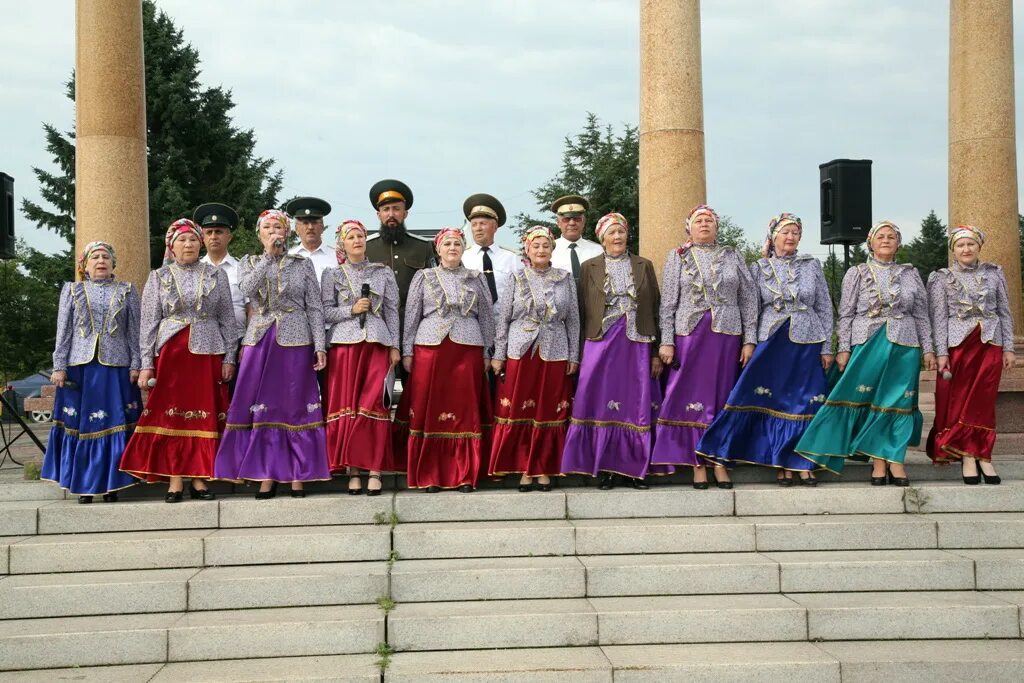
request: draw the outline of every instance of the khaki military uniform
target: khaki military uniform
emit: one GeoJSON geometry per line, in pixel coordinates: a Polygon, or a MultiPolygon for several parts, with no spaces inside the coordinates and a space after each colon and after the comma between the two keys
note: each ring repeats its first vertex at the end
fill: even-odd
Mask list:
{"type": "Polygon", "coordinates": [[[383,240],[378,232],[368,238],[366,246],[366,258],[371,262],[387,265],[392,269],[398,284],[399,294],[399,304],[400,330],[404,329],[404,311],[408,292],[414,275],[419,270],[436,265],[436,258],[432,240],[407,233],[396,240],[383,240]]]}

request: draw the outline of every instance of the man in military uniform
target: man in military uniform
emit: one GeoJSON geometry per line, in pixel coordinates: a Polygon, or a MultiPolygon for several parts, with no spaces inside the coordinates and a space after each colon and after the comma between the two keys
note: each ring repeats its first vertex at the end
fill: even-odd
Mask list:
{"type": "Polygon", "coordinates": [[[397,281],[399,292],[399,314],[404,329],[404,311],[407,296],[412,279],[416,271],[434,266],[436,262],[432,240],[412,234],[406,230],[405,221],[413,202],[412,192],[405,183],[391,178],[374,183],[369,192],[370,202],[376,211],[380,222],[380,230],[367,238],[366,257],[369,261],[388,265],[392,269],[397,281]]]}
{"type": "Polygon", "coordinates": [[[294,229],[301,243],[289,250],[289,254],[303,256],[312,260],[316,274],[318,285],[324,269],[338,265],[334,246],[324,244],[322,237],[325,227],[323,218],[331,212],[331,205],[324,200],[313,197],[297,197],[286,204],[285,211],[295,219],[294,229]]]}
{"type": "Polygon", "coordinates": [[[496,246],[494,238],[497,231],[506,221],[506,213],[502,203],[489,194],[479,193],[470,196],[464,202],[463,211],[466,218],[470,223],[474,244],[465,251],[462,260],[464,266],[483,273],[491,294],[492,303],[498,311],[498,301],[502,301],[508,290],[513,273],[523,269],[522,259],[513,251],[496,246]]]}
{"type": "Polygon", "coordinates": [[[582,238],[589,203],[586,198],[576,195],[568,195],[557,199],[551,204],[551,209],[556,215],[557,226],[561,234],[555,242],[551,260],[552,266],[571,272],[578,285],[581,263],[603,253],[603,247],[595,242],[582,238]]]}
{"type": "Polygon", "coordinates": [[[205,203],[196,208],[191,219],[202,229],[204,245],[207,252],[202,261],[217,266],[225,272],[230,286],[234,314],[240,329],[245,330],[247,319],[247,303],[240,290],[238,282],[238,271],[239,265],[237,259],[228,253],[228,248],[233,236],[233,230],[238,226],[238,215],[234,209],[222,203],[205,203]]]}

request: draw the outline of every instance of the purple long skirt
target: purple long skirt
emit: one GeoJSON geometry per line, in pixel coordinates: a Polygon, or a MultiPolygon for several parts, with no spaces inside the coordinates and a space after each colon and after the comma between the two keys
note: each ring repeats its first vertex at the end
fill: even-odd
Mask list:
{"type": "Polygon", "coordinates": [[[657,382],[650,377],[650,344],[635,342],[627,338],[625,318],[621,318],[609,329],[602,340],[585,342],[571,420],[565,442],[561,467],[563,473],[576,473],[597,476],[599,472],[617,473],[636,478],[646,477],[650,466],[653,416],[661,397],[657,382]]]}
{"type": "Polygon", "coordinates": [[[219,479],[271,480],[281,482],[330,480],[326,447],[323,415],[316,373],[312,368],[315,358],[312,345],[298,346],[282,346],[276,343],[276,326],[272,326],[255,346],[245,347],[234,393],[227,415],[227,425],[215,460],[215,477],[219,479]]]}
{"type": "Polygon", "coordinates": [[[667,368],[664,395],[655,431],[655,444],[652,461],[655,465],[666,466],[669,472],[675,472],[675,466],[695,466],[707,464],[696,453],[697,444],[717,414],[724,406],[740,371],[739,358],[742,341],[740,336],[714,332],[711,328],[711,314],[707,311],[690,335],[675,337],[675,358],[679,363],[679,369],[667,368]]]}

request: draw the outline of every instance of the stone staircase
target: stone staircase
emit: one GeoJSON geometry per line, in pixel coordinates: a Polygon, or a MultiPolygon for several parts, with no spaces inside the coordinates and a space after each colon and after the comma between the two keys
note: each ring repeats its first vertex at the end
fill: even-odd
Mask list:
{"type": "MultiPolygon", "coordinates": [[[[939,479],[951,471],[926,468],[918,455],[911,458],[912,489],[869,487],[865,469],[854,467],[847,482],[783,489],[768,483],[743,484],[732,490],[699,491],[671,482],[642,491],[565,486],[547,494],[485,489],[472,494],[403,492],[372,498],[313,492],[308,498],[256,501],[249,495],[225,495],[215,502],[189,501],[173,506],[147,497],[81,506],[44,482],[0,482],[0,681],[89,681],[614,681],[1024,681],[1024,480],[977,488],[939,479]]],[[[1020,472],[1021,458],[1000,464],[1004,479],[1020,472]]]]}

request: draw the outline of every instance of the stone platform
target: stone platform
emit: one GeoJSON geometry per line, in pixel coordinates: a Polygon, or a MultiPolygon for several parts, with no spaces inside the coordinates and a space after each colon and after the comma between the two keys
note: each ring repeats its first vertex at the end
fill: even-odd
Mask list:
{"type": "Polygon", "coordinates": [[[6,480],[0,492],[18,490],[19,499],[0,504],[0,681],[101,680],[128,681],[778,681],[1018,681],[1024,679],[1024,481],[968,488],[957,482],[922,480],[907,490],[852,482],[786,489],[762,482],[704,491],[665,482],[646,491],[561,487],[549,493],[487,489],[470,494],[399,491],[373,498],[321,493],[259,502],[243,494],[173,505],[146,498],[86,506],[59,497],[51,484],[6,480]]]}

